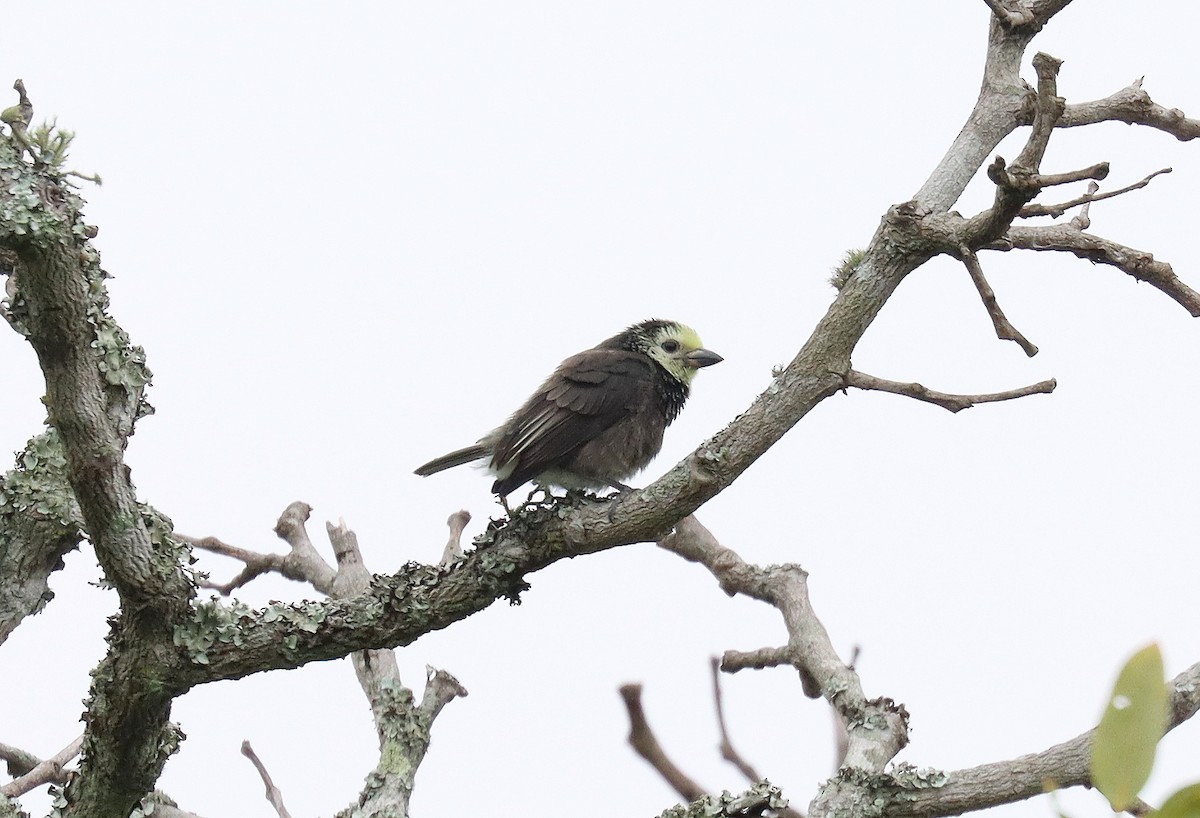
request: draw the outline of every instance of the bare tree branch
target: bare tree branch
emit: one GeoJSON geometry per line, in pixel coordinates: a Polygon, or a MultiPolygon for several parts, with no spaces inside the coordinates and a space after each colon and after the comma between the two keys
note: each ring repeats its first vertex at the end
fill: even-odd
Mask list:
{"type": "MultiPolygon", "coordinates": [[[[811,681],[831,705],[844,717],[849,733],[846,766],[878,773],[907,742],[907,712],[888,699],[866,700],[857,674],[843,663],[834,649],[808,598],[806,573],[799,565],[787,564],[763,568],[748,564],[736,553],[720,544],[693,515],[680,522],[671,534],[659,541],[659,546],[707,568],[728,595],[742,594],[767,603],[779,610],[785,622],[789,638],[786,650],[790,664],[811,681]]],[[[728,653],[722,669],[733,670],[728,653]]]]}
{"type": "Polygon", "coordinates": [[[14,746],[0,743],[0,760],[5,762],[9,776],[16,778],[27,773],[41,762],[41,757],[14,746]]]}
{"type": "Polygon", "coordinates": [[[636,752],[648,762],[687,803],[706,795],[706,791],[677,767],[665,753],[647,722],[641,701],[642,685],[630,683],[621,686],[619,690],[626,707],[630,723],[629,742],[636,752]]]}
{"type": "Polygon", "coordinates": [[[177,533],[176,537],[194,547],[241,561],[246,567],[227,583],[221,584],[202,582],[200,586],[216,589],[224,596],[265,573],[274,572],[294,581],[310,583],[317,591],[329,594],[337,572],[328,564],[311,542],[303,525],[311,513],[311,506],[299,501],[289,505],[281,515],[275,526],[275,533],[289,544],[290,552],[286,555],[257,552],[228,544],[213,536],[199,538],[177,533]]]}
{"type": "MultiPolygon", "coordinates": [[[[710,666],[714,700],[718,726],[721,738],[719,748],[723,759],[734,765],[747,779],[752,784],[765,779],[734,749],[729,736],[723,706],[723,696],[720,678],[720,660],[713,656],[710,661],[710,666]]],[[[777,813],[786,818],[804,818],[803,812],[789,806],[777,813]]]]}
{"type": "Polygon", "coordinates": [[[1010,28],[1029,24],[1035,20],[1033,11],[1023,8],[1010,9],[1007,4],[1001,0],[984,0],[985,4],[991,9],[993,14],[1003,26],[1010,28]]]}
{"type": "Polygon", "coordinates": [[[1064,108],[1064,102],[1057,94],[1057,74],[1062,61],[1040,52],[1032,60],[1038,76],[1038,86],[1030,135],[1012,166],[1008,166],[1002,157],[997,156],[987,170],[987,175],[996,185],[994,200],[991,208],[967,220],[963,226],[962,246],[974,248],[993,240],[1003,234],[1023,207],[1041,191],[1039,167],[1055,125],[1064,108]]]}
{"type": "Polygon", "coordinates": [[[62,783],[64,779],[63,767],[79,754],[83,741],[83,736],[81,735],[52,757],[37,763],[24,774],[0,788],[0,796],[9,797],[18,797],[42,785],[53,783],[62,783]]]}
{"type": "Polygon", "coordinates": [[[440,563],[441,567],[448,567],[462,558],[463,554],[461,543],[461,538],[464,531],[471,518],[470,513],[464,509],[452,514],[446,522],[449,529],[449,536],[440,563]]]}
{"type": "Polygon", "coordinates": [[[720,736],[719,748],[722,758],[735,766],[747,779],[751,784],[763,779],[752,766],[740,756],[733,746],[729,737],[724,713],[723,698],[720,680],[720,659],[712,656],[710,663],[714,702],[720,736]]]}
{"type": "Polygon", "coordinates": [[[990,8],[998,22],[1007,29],[1029,27],[1035,31],[1040,30],[1051,17],[1072,1],[1070,0],[1034,0],[1030,2],[1021,2],[1017,0],[984,0],[985,4],[990,8]]]}
{"type": "Polygon", "coordinates": [[[1116,190],[1097,195],[1098,186],[1090,185],[1088,193],[1075,199],[1059,204],[1047,205],[1032,203],[1025,205],[1018,214],[1020,218],[1026,218],[1042,216],[1060,217],[1068,210],[1077,206],[1112,198],[1147,186],[1151,180],[1160,175],[1172,172],[1172,168],[1168,167],[1151,173],[1140,181],[1116,190]]]}
{"type": "Polygon", "coordinates": [[[1087,180],[1101,180],[1106,179],[1110,171],[1109,162],[1102,162],[1083,169],[1055,174],[1039,174],[1037,178],[1038,187],[1042,188],[1072,183],[1087,180]]]}
{"type": "Polygon", "coordinates": [[[1156,260],[1151,253],[1124,246],[1084,231],[1070,224],[1039,226],[1013,226],[1001,237],[982,249],[1005,251],[1016,249],[1069,252],[1080,258],[1118,268],[1137,280],[1147,282],[1180,304],[1194,317],[1200,317],[1200,294],[1181,281],[1175,274],[1170,264],[1156,260]]]}
{"type": "Polygon", "coordinates": [[[284,805],[281,791],[275,786],[267,770],[253,749],[249,741],[244,740],[241,745],[241,753],[250,760],[258,772],[265,786],[265,797],[275,810],[279,818],[291,818],[290,814],[284,805]]]}
{"type": "Polygon", "coordinates": [[[1142,86],[1143,80],[1140,78],[1125,88],[1103,99],[1068,105],[1057,123],[1057,127],[1076,127],[1111,121],[1117,121],[1154,128],[1174,136],[1182,142],[1200,137],[1200,120],[1190,119],[1179,109],[1169,109],[1154,102],[1142,86]]]}
{"type": "Polygon", "coordinates": [[[976,254],[965,246],[961,250],[961,259],[969,272],[971,278],[992,321],[997,337],[1002,340],[1010,340],[1016,342],[1029,357],[1035,356],[1039,349],[1024,337],[1009,321],[1000,306],[994,292],[984,274],[976,254]]]}
{"type": "Polygon", "coordinates": [[[981,403],[1005,401],[1037,394],[1050,394],[1056,387],[1056,381],[1051,379],[1017,389],[1003,392],[972,395],[957,395],[938,392],[930,389],[918,383],[902,383],[879,378],[852,369],[846,379],[846,385],[860,389],[882,391],[902,395],[937,405],[954,413],[981,403]]]}
{"type": "MultiPolygon", "coordinates": [[[[893,799],[883,813],[891,818],[934,818],[959,814],[1026,799],[1043,793],[1048,781],[1061,788],[1090,784],[1091,743],[1094,729],[1041,752],[967,769],[946,773],[944,784],[936,789],[906,789],[902,798],[893,799]]],[[[1200,708],[1200,663],[1196,663],[1169,682],[1172,694],[1168,731],[1193,717],[1200,708]]]]}

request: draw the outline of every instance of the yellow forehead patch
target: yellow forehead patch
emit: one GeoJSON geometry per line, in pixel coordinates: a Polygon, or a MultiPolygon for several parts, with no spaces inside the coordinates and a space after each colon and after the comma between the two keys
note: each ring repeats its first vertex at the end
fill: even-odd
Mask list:
{"type": "Polygon", "coordinates": [[[654,340],[655,346],[666,340],[672,338],[678,341],[682,347],[689,351],[702,348],[703,344],[697,332],[689,326],[681,324],[674,324],[662,328],[657,334],[654,340]]]}

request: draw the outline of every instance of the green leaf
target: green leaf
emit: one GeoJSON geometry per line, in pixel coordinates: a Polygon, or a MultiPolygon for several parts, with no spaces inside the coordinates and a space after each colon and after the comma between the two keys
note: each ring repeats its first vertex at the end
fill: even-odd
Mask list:
{"type": "Polygon", "coordinates": [[[1109,801],[1114,811],[1122,812],[1134,801],[1150,774],[1157,744],[1166,729],[1168,704],[1162,656],[1158,645],[1153,643],[1134,655],[1121,670],[1104,714],[1095,732],[1092,752],[1091,771],[1092,783],[1109,801]]]}
{"type": "Polygon", "coordinates": [[[1160,810],[1153,814],[1155,818],[1200,818],[1200,784],[1193,784],[1176,792],[1169,797],[1160,810]]]}

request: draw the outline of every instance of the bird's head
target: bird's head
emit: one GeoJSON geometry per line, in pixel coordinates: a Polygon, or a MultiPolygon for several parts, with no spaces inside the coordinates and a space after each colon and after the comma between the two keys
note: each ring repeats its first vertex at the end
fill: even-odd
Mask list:
{"type": "Polygon", "coordinates": [[[697,332],[690,327],[677,322],[653,319],[632,326],[614,339],[621,347],[645,354],[665,369],[669,375],[684,385],[689,385],[698,369],[721,362],[723,358],[714,352],[705,349],[697,332]]]}

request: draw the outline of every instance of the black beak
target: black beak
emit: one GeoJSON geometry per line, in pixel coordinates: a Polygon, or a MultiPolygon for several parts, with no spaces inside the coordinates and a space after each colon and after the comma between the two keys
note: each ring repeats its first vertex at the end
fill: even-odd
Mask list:
{"type": "Polygon", "coordinates": [[[685,361],[687,365],[693,368],[703,368],[720,362],[724,360],[719,354],[703,348],[699,348],[689,353],[685,356],[685,361]]]}

